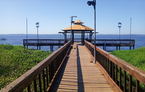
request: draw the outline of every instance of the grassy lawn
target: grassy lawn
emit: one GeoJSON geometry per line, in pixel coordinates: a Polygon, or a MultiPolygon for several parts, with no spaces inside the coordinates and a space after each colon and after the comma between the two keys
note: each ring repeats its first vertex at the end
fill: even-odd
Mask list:
{"type": "Polygon", "coordinates": [[[28,49],[24,49],[24,47],[22,46],[15,46],[7,44],[8,45],[0,44],[0,90],[11,82],[18,78],[19,77],[27,71],[29,70],[41,61],[51,54],[53,52],[46,51],[36,50],[28,49]]]}
{"type": "Polygon", "coordinates": [[[142,70],[145,71],[145,47],[140,47],[142,48],[131,50],[121,50],[110,52],[112,54],[116,56],[129,63],[142,70]]]}
{"type": "MultiPolygon", "coordinates": [[[[145,71],[145,47],[140,47],[142,48],[131,50],[121,50],[110,52],[112,54],[116,56],[129,63],[142,70],[145,71]]],[[[136,80],[133,76],[133,81],[132,85],[133,83],[132,91],[135,92],[135,88],[136,84],[135,85],[136,81],[136,80]]],[[[140,85],[139,92],[143,92],[144,90],[144,86],[141,82],[140,85]]],[[[127,86],[128,84],[127,89],[129,89],[129,74],[127,74],[127,84],[126,84],[127,86]]],[[[122,70],[122,74],[123,76],[123,72],[122,70]]],[[[124,84],[123,80],[122,83],[123,84],[124,84]]],[[[119,79],[119,76],[118,77],[119,79]]]]}

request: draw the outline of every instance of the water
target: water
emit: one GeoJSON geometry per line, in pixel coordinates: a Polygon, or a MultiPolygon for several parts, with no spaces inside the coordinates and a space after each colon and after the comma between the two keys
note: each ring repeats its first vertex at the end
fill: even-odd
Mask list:
{"type": "MultiPolygon", "coordinates": [[[[26,35],[24,34],[0,34],[0,44],[7,44],[18,45],[22,45],[23,47],[23,39],[26,39],[26,35]]],[[[145,47],[145,43],[144,38],[145,40],[145,35],[139,35],[133,34],[135,35],[131,35],[131,39],[135,39],[135,49],[142,47],[145,47]]],[[[40,34],[39,37],[41,39],[64,39],[64,36],[61,34],[62,35],[58,34],[40,34]]],[[[118,39],[119,37],[119,35],[112,35],[102,34],[98,34],[96,37],[96,39],[118,39]]],[[[36,39],[37,37],[37,35],[35,34],[29,34],[28,37],[28,39],[36,39]]],[[[130,35],[122,35],[121,34],[120,39],[130,39],[130,35]]],[[[107,51],[111,51],[116,50],[116,47],[106,47],[107,51]]],[[[41,50],[50,50],[50,47],[48,46],[43,46],[42,45],[41,50]]],[[[122,50],[129,50],[129,46],[127,47],[121,47],[122,50]]],[[[80,36],[82,35],[76,35],[73,37],[78,38],[82,37],[80,36]]],[[[29,46],[29,48],[36,49],[36,46],[29,46]]],[[[55,52],[58,48],[58,46],[54,46],[54,50],[55,52]]],[[[70,35],[67,35],[67,38],[70,38],[70,35]]],[[[88,35],[85,36],[86,38],[90,36],[88,35]]],[[[104,47],[99,47],[102,48],[104,47]]],[[[92,38],[93,40],[93,37],[92,38]]]]}

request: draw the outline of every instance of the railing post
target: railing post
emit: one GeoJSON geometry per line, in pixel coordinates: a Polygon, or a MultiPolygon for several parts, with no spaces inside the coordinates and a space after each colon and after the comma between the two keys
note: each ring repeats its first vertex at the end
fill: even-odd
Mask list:
{"type": "Polygon", "coordinates": [[[40,92],[42,92],[42,87],[41,76],[41,72],[39,75],[39,86],[40,92]]]}
{"type": "Polygon", "coordinates": [[[112,61],[110,61],[110,76],[112,79],[112,61]]]}
{"type": "Polygon", "coordinates": [[[116,70],[115,73],[116,71],[115,77],[115,81],[117,85],[118,79],[118,71],[117,73],[118,67],[116,63],[116,70]]]}
{"type": "Polygon", "coordinates": [[[126,92],[126,71],[124,69],[124,90],[123,88],[124,92],[126,92]]]}
{"type": "Polygon", "coordinates": [[[136,78],[136,92],[139,92],[139,82],[136,78]]]}
{"type": "Polygon", "coordinates": [[[107,71],[109,75],[109,58],[107,61],[107,71]]]}
{"type": "Polygon", "coordinates": [[[119,66],[119,86],[121,89],[121,68],[119,66]]]}
{"type": "Polygon", "coordinates": [[[129,75],[129,92],[132,92],[132,77],[133,76],[129,75]]]}
{"type": "Polygon", "coordinates": [[[112,61],[112,79],[115,80],[114,75],[114,63],[112,61]]]}

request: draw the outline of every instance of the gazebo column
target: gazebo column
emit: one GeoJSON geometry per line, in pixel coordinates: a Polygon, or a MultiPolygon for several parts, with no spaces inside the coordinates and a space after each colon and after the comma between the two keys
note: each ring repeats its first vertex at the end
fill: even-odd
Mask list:
{"type": "Polygon", "coordinates": [[[92,37],[92,31],[90,31],[90,34],[89,39],[91,43],[92,37]]]}
{"type": "Polygon", "coordinates": [[[72,31],[72,45],[74,42],[74,31],[72,31]]]}
{"type": "Polygon", "coordinates": [[[64,34],[65,44],[67,41],[67,36],[66,32],[62,33],[64,34]]]}
{"type": "Polygon", "coordinates": [[[81,31],[81,37],[82,43],[84,46],[84,42],[85,36],[84,38],[84,33],[85,32],[81,31]]]}

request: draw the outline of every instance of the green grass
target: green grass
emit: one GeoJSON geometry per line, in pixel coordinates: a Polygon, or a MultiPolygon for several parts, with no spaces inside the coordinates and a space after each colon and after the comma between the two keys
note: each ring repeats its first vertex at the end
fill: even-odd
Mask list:
{"type": "Polygon", "coordinates": [[[142,70],[145,71],[145,47],[140,47],[142,48],[131,50],[121,50],[110,52],[112,54],[116,56],[129,63],[142,70]]]}
{"type": "Polygon", "coordinates": [[[36,50],[28,49],[24,49],[24,47],[22,46],[15,46],[7,44],[8,45],[0,44],[0,89],[1,89],[19,77],[27,71],[29,70],[41,61],[51,54],[53,52],[46,51],[36,50]]]}
{"type": "MultiPolygon", "coordinates": [[[[140,47],[142,48],[131,50],[121,50],[110,52],[112,54],[116,56],[129,63],[142,70],[145,71],[145,47],[140,47]]],[[[132,83],[133,87],[132,88],[133,92],[135,92],[136,79],[133,77],[132,81],[134,82],[132,83]]],[[[143,92],[144,88],[144,86],[141,82],[140,85],[139,91],[142,92],[143,92]]],[[[129,75],[127,72],[127,84],[125,85],[128,85],[127,90],[129,89],[129,75]]],[[[123,74],[124,74],[122,70],[122,76],[123,78],[123,74]]],[[[123,80],[122,79],[122,84],[124,84],[123,80]]],[[[118,77],[119,79],[119,76],[118,77]]]]}

